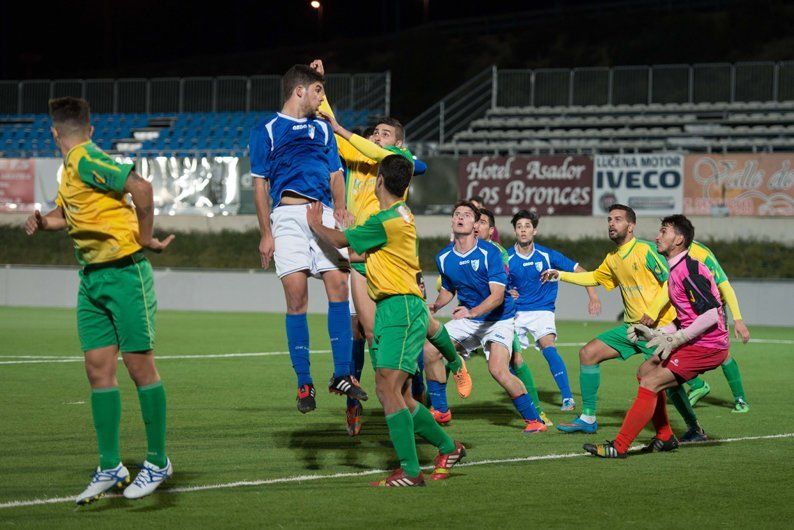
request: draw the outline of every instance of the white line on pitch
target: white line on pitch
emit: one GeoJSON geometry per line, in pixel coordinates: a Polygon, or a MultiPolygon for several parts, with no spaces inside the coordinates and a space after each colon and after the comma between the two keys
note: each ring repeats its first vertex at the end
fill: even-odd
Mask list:
{"type": "MultiPolygon", "coordinates": [[[[361,477],[388,472],[386,470],[374,469],[368,471],[327,474],[302,475],[269,479],[241,481],[226,483],[180,487],[160,490],[158,494],[171,493],[186,493],[191,492],[267,485],[341,478],[361,477]]],[[[538,461],[555,460],[589,456],[585,453],[565,453],[503,459],[494,459],[460,463],[457,467],[465,467],[485,465],[497,465],[511,463],[524,463],[538,461]]],[[[75,502],[75,496],[43,499],[35,499],[0,503],[0,509],[71,502],[75,502]]],[[[700,442],[696,445],[706,445],[761,440],[794,438],[794,433],[715,439],[704,442],[700,442]]],[[[633,451],[641,448],[643,446],[637,445],[629,449],[633,451]]],[[[119,497],[119,494],[110,494],[105,497],[119,497]]]]}
{"type": "MultiPolygon", "coordinates": [[[[155,355],[156,361],[165,360],[199,359],[233,358],[260,357],[289,355],[289,351],[280,351],[278,352],[231,353],[225,354],[217,354],[175,355],[155,355]]],[[[0,365],[29,364],[64,363],[83,362],[85,358],[80,356],[60,357],[51,357],[41,358],[30,356],[35,358],[26,358],[22,360],[4,361],[0,361],[0,365]]],[[[316,353],[323,354],[330,353],[330,350],[312,350],[311,353],[316,353]]],[[[10,358],[15,358],[18,356],[6,356],[10,358]]]]}

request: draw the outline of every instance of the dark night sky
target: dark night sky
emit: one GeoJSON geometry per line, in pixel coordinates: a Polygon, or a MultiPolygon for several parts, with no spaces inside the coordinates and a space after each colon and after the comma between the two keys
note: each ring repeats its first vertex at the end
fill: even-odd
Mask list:
{"type": "Polygon", "coordinates": [[[345,38],[366,37],[409,28],[426,22],[552,7],[561,3],[576,4],[585,0],[501,0],[497,2],[438,0],[323,0],[323,28],[318,28],[317,11],[310,7],[309,0],[256,1],[226,0],[215,2],[212,9],[198,7],[199,3],[149,0],[93,0],[50,2],[9,0],[0,2],[0,77],[6,79],[61,77],[84,77],[94,72],[107,72],[119,65],[156,63],[186,56],[247,52],[345,38]]]}

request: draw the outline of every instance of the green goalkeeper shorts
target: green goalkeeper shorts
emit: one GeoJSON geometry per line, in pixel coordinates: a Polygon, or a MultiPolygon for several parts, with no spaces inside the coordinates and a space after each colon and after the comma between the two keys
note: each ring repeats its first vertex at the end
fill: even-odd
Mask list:
{"type": "Polygon", "coordinates": [[[121,352],[144,352],[153,349],[156,306],[152,267],[141,251],[130,256],[112,262],[86,266],[80,273],[81,280],[78,293],[77,308],[78,331],[83,352],[107,346],[118,345],[121,352]]]}
{"type": "Polygon", "coordinates": [[[413,376],[417,370],[417,361],[422,352],[428,329],[429,314],[424,300],[414,295],[395,295],[377,302],[376,307],[374,327],[374,342],[370,349],[372,364],[375,369],[386,369],[401,370],[413,376]]]}
{"type": "Polygon", "coordinates": [[[635,344],[628,339],[627,334],[628,324],[625,323],[616,327],[606,331],[597,336],[596,338],[610,347],[618,351],[621,359],[625,360],[636,354],[641,354],[647,358],[653,353],[653,349],[647,347],[645,341],[639,341],[635,344]]]}

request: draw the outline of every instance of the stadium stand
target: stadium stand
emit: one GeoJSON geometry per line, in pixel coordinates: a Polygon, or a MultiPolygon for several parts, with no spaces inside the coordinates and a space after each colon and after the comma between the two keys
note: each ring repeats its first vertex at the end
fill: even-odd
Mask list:
{"type": "MultiPolygon", "coordinates": [[[[263,112],[186,112],[153,114],[133,113],[107,114],[92,114],[92,121],[95,128],[93,140],[103,149],[110,152],[123,152],[138,151],[150,154],[167,155],[189,152],[199,152],[210,155],[242,156],[246,150],[251,127],[272,113],[263,112]]],[[[51,136],[49,118],[47,114],[0,115],[0,157],[40,157],[61,156],[51,136]]],[[[351,127],[366,126],[373,112],[366,110],[342,110],[338,112],[340,121],[351,127]]]]}
{"type": "Polygon", "coordinates": [[[535,154],[572,153],[578,154],[647,152],[669,150],[690,152],[771,151],[794,151],[794,101],[778,102],[750,102],[725,103],[659,103],[624,105],[610,105],[499,107],[488,110],[484,118],[472,121],[468,129],[454,134],[451,140],[438,146],[438,153],[453,155],[530,153],[535,154]]]}

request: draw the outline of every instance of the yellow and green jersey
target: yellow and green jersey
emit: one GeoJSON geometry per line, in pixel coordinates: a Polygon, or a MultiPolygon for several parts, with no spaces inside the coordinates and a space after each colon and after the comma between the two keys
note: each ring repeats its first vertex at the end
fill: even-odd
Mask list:
{"type": "Polygon", "coordinates": [[[404,201],[398,201],[388,208],[373,215],[361,225],[345,230],[345,235],[352,249],[359,254],[366,254],[367,283],[369,296],[376,302],[394,295],[414,295],[424,297],[417,245],[417,238],[413,215],[404,201]]]}
{"type": "Polygon", "coordinates": [[[69,234],[73,241],[77,260],[82,265],[101,263],[117,260],[141,250],[138,240],[138,221],[133,207],[124,197],[124,186],[134,164],[121,164],[114,161],[90,140],[72,148],[65,157],[62,175],[55,203],[63,209],[69,234]]]}
{"type": "MultiPolygon", "coordinates": [[[[620,287],[625,313],[624,320],[628,323],[638,322],[664,286],[669,274],[666,261],[656,250],[655,245],[647,241],[633,238],[610,253],[594,272],[574,273],[560,272],[560,280],[570,281],[578,276],[592,278],[594,282],[609,290],[620,287]]],[[[669,323],[675,318],[675,311],[669,303],[664,308],[659,319],[660,327],[669,323]]]]}

